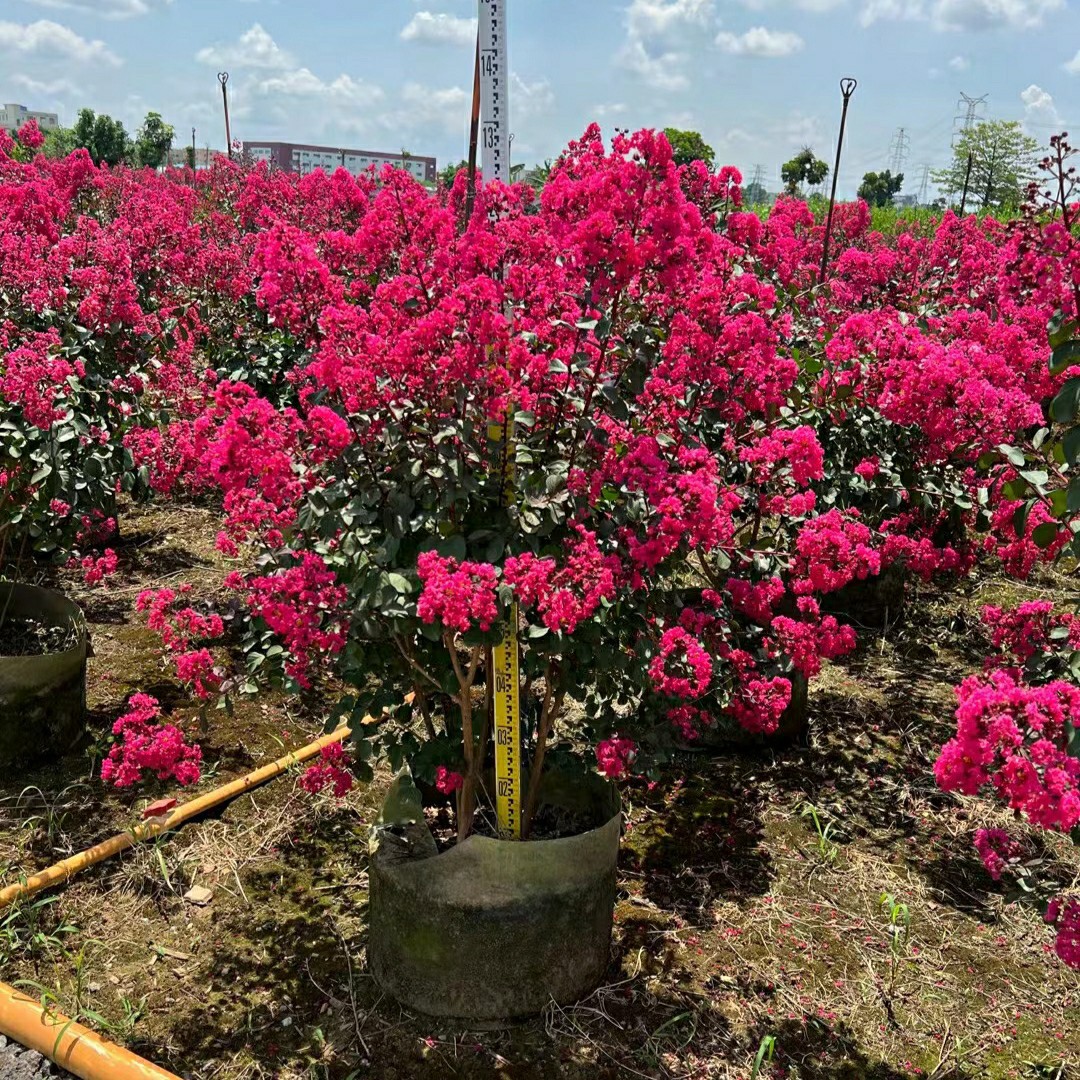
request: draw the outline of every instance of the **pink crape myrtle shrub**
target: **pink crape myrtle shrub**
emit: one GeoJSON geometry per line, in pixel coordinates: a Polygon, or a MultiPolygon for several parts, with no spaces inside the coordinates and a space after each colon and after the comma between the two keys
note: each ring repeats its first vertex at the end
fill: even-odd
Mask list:
{"type": "MultiPolygon", "coordinates": [[[[782,727],[797,685],[858,645],[834,604],[847,588],[895,568],[926,579],[962,576],[984,557],[1022,574],[1072,542],[1068,425],[1080,398],[1068,371],[1080,270],[1068,220],[1034,212],[1013,225],[946,214],[930,229],[874,234],[865,204],[839,207],[830,272],[817,283],[823,228],[802,202],[783,198],[765,223],[740,209],[738,173],[675,166],[665,138],[648,130],[605,142],[592,127],[561,156],[542,192],[487,184],[466,222],[464,177],[450,191],[430,192],[403,173],[294,177],[222,161],[200,175],[95,168],[84,154],[48,162],[28,139],[0,147],[0,528],[102,580],[117,563],[103,548],[120,495],[204,500],[221,508],[218,549],[235,563],[216,613],[203,597],[156,593],[139,602],[182,679],[201,700],[276,683],[303,694],[331,677],[352,687],[332,721],[370,715],[345,760],[320,762],[308,785],[333,791],[383,758],[455,801],[461,836],[469,832],[490,754],[486,653],[516,611],[521,638],[531,818],[543,768],[593,767],[609,776],[653,775],[674,748],[729,723],[768,737],[782,727]],[[221,654],[241,642],[235,671],[221,654]]],[[[1068,698],[1012,677],[1016,710],[1038,699],[1053,732],[1068,698]]]]}

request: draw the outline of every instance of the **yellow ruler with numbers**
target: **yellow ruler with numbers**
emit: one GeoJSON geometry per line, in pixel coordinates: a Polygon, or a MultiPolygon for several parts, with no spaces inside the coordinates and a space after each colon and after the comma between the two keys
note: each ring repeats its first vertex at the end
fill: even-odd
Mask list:
{"type": "MultiPolygon", "coordinates": [[[[511,604],[508,621],[499,644],[493,646],[494,710],[496,794],[496,809],[500,833],[521,838],[523,808],[522,800],[518,604],[511,604]]],[[[514,502],[514,433],[512,405],[505,426],[495,425],[489,429],[489,437],[504,444],[504,497],[507,507],[514,502]]]]}

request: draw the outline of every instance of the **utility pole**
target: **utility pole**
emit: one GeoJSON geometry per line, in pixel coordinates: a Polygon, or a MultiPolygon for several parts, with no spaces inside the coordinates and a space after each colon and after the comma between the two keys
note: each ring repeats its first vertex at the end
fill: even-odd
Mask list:
{"type": "Polygon", "coordinates": [[[921,165],[922,173],[919,190],[916,201],[917,205],[922,206],[926,205],[927,201],[930,166],[929,162],[921,165]]]}
{"type": "Polygon", "coordinates": [[[954,130],[952,145],[955,148],[961,134],[971,128],[976,123],[978,110],[985,104],[988,98],[988,93],[976,98],[962,92],[957,105],[958,112],[954,119],[954,123],[959,124],[959,128],[954,130]]]}
{"type": "Polygon", "coordinates": [[[894,176],[901,174],[910,148],[910,138],[903,127],[899,127],[893,139],[890,149],[890,170],[894,176]]]}

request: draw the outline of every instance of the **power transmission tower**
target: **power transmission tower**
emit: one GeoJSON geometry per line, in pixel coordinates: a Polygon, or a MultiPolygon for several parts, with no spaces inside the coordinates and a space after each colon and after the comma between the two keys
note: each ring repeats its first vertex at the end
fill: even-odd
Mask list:
{"type": "Polygon", "coordinates": [[[922,174],[916,202],[920,206],[926,205],[928,192],[929,174],[931,166],[927,163],[923,163],[921,167],[922,169],[922,174]]]}
{"type": "Polygon", "coordinates": [[[761,164],[755,164],[753,168],[753,175],[751,181],[750,186],[759,186],[764,189],[765,183],[765,166],[761,164]]]}
{"type": "Polygon", "coordinates": [[[957,104],[958,112],[954,119],[954,123],[958,124],[959,128],[954,130],[952,146],[955,147],[961,133],[972,127],[978,118],[977,114],[980,107],[987,103],[988,93],[976,98],[962,92],[957,104]]]}
{"type": "Polygon", "coordinates": [[[902,172],[910,147],[910,138],[903,127],[900,127],[893,139],[890,149],[890,168],[893,175],[898,175],[902,172]]]}

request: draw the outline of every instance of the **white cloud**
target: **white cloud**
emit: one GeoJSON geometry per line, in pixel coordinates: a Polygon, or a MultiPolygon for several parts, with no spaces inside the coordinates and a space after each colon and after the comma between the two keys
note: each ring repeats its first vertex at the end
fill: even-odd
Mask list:
{"type": "Polygon", "coordinates": [[[612,103],[608,104],[601,104],[595,105],[591,111],[597,118],[602,119],[607,117],[620,116],[626,114],[628,110],[627,104],[623,103],[612,103]]]}
{"type": "Polygon", "coordinates": [[[169,5],[173,0],[25,0],[36,6],[56,10],[74,11],[85,14],[93,14],[108,19],[122,19],[145,15],[156,8],[169,5]]]}
{"type": "Polygon", "coordinates": [[[403,40],[429,44],[447,44],[461,46],[474,45],[477,35],[477,19],[460,17],[451,14],[426,11],[417,12],[401,32],[400,36],[403,40]]]}
{"type": "Polygon", "coordinates": [[[948,67],[954,71],[961,72],[968,70],[970,66],[970,62],[964,55],[958,55],[951,58],[948,62],[948,67]]]}
{"type": "Polygon", "coordinates": [[[526,119],[549,113],[555,104],[555,95],[550,82],[545,78],[532,82],[527,82],[515,72],[511,72],[510,98],[512,112],[515,117],[526,119]]]}
{"type": "Polygon", "coordinates": [[[216,43],[200,50],[194,58],[199,62],[223,68],[253,68],[269,70],[285,70],[291,68],[295,62],[289,53],[281,48],[259,23],[255,23],[233,44],[216,43]]]}
{"type": "Polygon", "coordinates": [[[82,94],[81,88],[68,79],[60,78],[53,80],[38,80],[24,74],[18,73],[11,76],[10,81],[15,85],[20,86],[33,94],[54,96],[78,96],[82,94]]]}
{"type": "Polygon", "coordinates": [[[701,38],[701,30],[708,28],[715,20],[715,0],[633,0],[625,10],[627,37],[616,59],[618,64],[635,75],[652,88],[663,91],[680,91],[689,88],[689,80],[684,73],[689,65],[689,56],[685,49],[701,38]]]}
{"type": "Polygon", "coordinates": [[[1063,66],[1064,70],[1074,75],[1080,74],[1080,51],[1078,51],[1070,61],[1066,62],[1063,66]]]}
{"type": "Polygon", "coordinates": [[[1037,85],[1032,83],[1020,94],[1020,98],[1025,108],[1024,119],[1025,126],[1034,126],[1039,128],[1054,127],[1061,127],[1063,122],[1057,109],[1052,95],[1037,85]]]}
{"type": "Polygon", "coordinates": [[[785,31],[773,31],[761,26],[751,28],[741,35],[737,35],[727,32],[720,32],[716,38],[716,44],[723,51],[730,54],[774,58],[787,57],[801,50],[804,45],[803,39],[794,33],[785,31]]]}
{"type": "Polygon", "coordinates": [[[626,10],[627,27],[631,35],[642,37],[667,36],[681,26],[708,26],[715,14],[714,0],[633,0],[626,10]]]}
{"type": "Polygon", "coordinates": [[[1065,0],[867,0],[860,15],[860,21],[867,26],[878,20],[904,20],[929,22],[935,30],[968,32],[998,28],[1025,30],[1041,26],[1045,16],[1065,6],[1065,0]]]}
{"type": "Polygon", "coordinates": [[[101,62],[114,66],[121,65],[121,60],[100,40],[89,40],[82,37],[69,28],[50,20],[41,20],[28,24],[22,24],[0,20],[0,51],[13,52],[17,54],[51,56],[79,62],[101,62]]]}
{"type": "Polygon", "coordinates": [[[686,53],[667,51],[654,56],[650,54],[640,38],[630,38],[618,55],[618,63],[653,88],[666,91],[686,90],[689,86],[689,81],[683,72],[687,62],[686,53]]]}
{"type": "Polygon", "coordinates": [[[382,126],[389,131],[402,131],[419,134],[435,131],[450,133],[464,133],[467,110],[472,95],[460,87],[433,88],[417,83],[407,83],[401,93],[402,108],[384,115],[380,119],[382,126]]]}
{"type": "Polygon", "coordinates": [[[342,74],[330,81],[325,81],[306,68],[300,68],[257,81],[255,89],[260,95],[296,98],[320,98],[329,103],[350,106],[365,107],[373,105],[384,99],[381,87],[342,74]]]}

